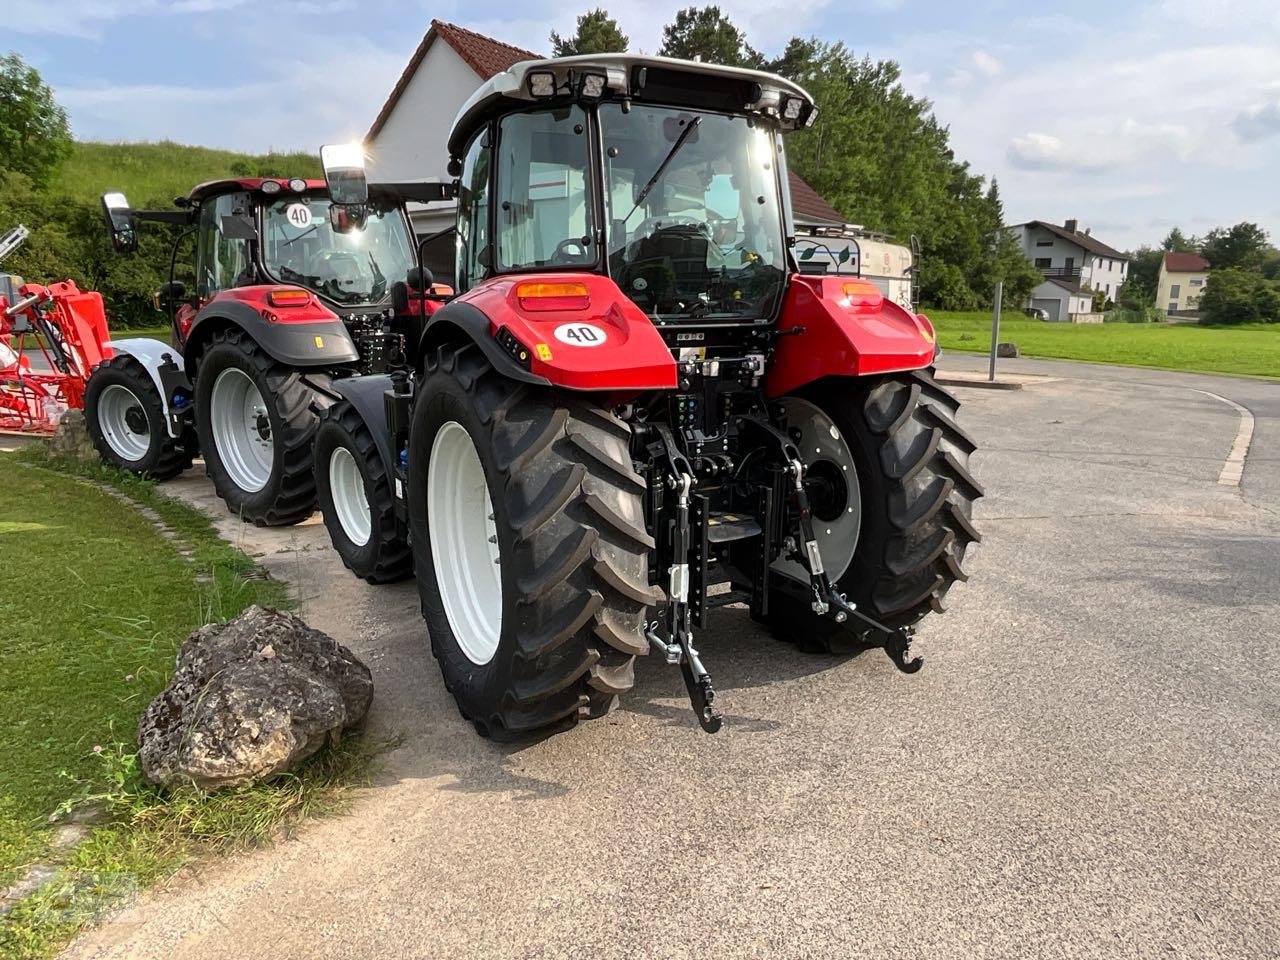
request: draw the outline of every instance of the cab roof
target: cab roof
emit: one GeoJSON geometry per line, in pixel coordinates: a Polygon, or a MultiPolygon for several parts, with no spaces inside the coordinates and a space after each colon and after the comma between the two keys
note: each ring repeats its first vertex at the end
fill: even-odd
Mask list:
{"type": "Polygon", "coordinates": [[[671,58],[624,53],[587,55],[521,61],[486,81],[464,104],[453,122],[449,139],[450,155],[460,156],[473,133],[491,117],[512,108],[539,102],[530,91],[530,74],[553,72],[558,96],[545,98],[549,103],[572,98],[572,86],[583,74],[602,73],[607,77],[603,99],[628,99],[683,107],[769,115],[785,129],[807,126],[816,112],[812,97],[798,84],[769,72],[671,58]],[[783,117],[784,103],[792,97],[803,101],[798,115],[790,119],[783,117]]]}
{"type": "Polygon", "coordinates": [[[276,182],[281,189],[274,196],[285,196],[291,193],[306,193],[319,190],[327,192],[327,185],[325,179],[292,178],[304,181],[306,185],[303,191],[294,191],[290,189],[291,178],[267,177],[268,178],[240,178],[222,179],[204,182],[193,188],[185,199],[190,203],[198,203],[210,197],[241,191],[260,192],[266,182],[276,182]]]}

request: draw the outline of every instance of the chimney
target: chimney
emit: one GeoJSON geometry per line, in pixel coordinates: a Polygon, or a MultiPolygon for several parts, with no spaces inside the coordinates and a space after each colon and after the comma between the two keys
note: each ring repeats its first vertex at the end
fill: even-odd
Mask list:
{"type": "Polygon", "coordinates": [[[1091,236],[1091,228],[1086,228],[1083,234],[1087,237],[1091,236]]]}
{"type": "Polygon", "coordinates": [[[1078,232],[1078,219],[1070,219],[1065,221],[1064,227],[1067,232],[1074,234],[1078,232]]]}

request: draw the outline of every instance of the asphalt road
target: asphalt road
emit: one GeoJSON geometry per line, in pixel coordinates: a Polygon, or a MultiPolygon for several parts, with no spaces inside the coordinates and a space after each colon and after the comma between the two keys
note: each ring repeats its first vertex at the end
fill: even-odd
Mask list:
{"type": "MultiPolygon", "coordinates": [[[[302,592],[304,613],[367,659],[378,683],[374,728],[406,736],[356,810],[265,851],[189,873],[78,941],[71,957],[292,958],[296,957],[869,958],[1280,956],[1280,709],[1280,600],[1280,387],[1273,383],[1023,360],[1005,368],[1050,376],[1014,393],[962,388],[963,422],[983,445],[973,463],[989,494],[978,509],[985,540],[947,615],[927,620],[918,646],[929,662],[918,676],[900,676],[878,652],[846,660],[802,655],[766,635],[739,609],[728,609],[699,640],[729,719],[715,738],[698,732],[675,669],[643,660],[636,689],[613,716],[530,746],[503,747],[478,739],[456,711],[429,654],[411,586],[371,588],[343,576],[316,523],[273,535],[221,523],[302,592]],[[1240,488],[1217,482],[1242,420],[1236,408],[1199,390],[1233,399],[1253,412],[1256,430],[1240,488]]],[[[174,489],[208,503],[205,482],[191,475],[174,489]]],[[[947,357],[946,368],[980,369],[978,358],[947,357]]]]}

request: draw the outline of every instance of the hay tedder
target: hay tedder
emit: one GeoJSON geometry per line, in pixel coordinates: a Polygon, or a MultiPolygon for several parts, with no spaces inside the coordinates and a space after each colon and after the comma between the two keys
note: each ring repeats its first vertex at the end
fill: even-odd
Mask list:
{"type": "MultiPolygon", "coordinates": [[[[16,283],[6,275],[4,289],[0,291],[0,430],[52,434],[66,410],[84,408],[86,383],[93,368],[111,355],[102,297],[94,292],[83,292],[70,280],[47,285],[16,283]]],[[[0,238],[0,260],[13,253],[29,235],[27,229],[19,225],[0,238]]]]}
{"type": "Polygon", "coordinates": [[[812,123],[817,109],[806,91],[774,74],[622,53],[524,62],[486,82],[461,109],[448,140],[458,190],[456,297],[406,324],[406,367],[380,375],[352,377],[316,432],[316,484],[335,549],[354,572],[373,581],[415,574],[434,655],[461,710],[483,735],[505,736],[604,715],[633,685],[635,657],[651,652],[680,669],[699,723],[710,732],[722,726],[709,670],[693,639],[720,607],[738,603],[781,638],[824,654],[880,646],[908,674],[922,664],[910,651],[915,623],[942,606],[977,535],[972,507],[982,493],[967,464],[976,445],[955,422],[959,403],[934,380],[935,334],[927,318],[888,299],[865,279],[798,270],[782,134],[812,123]]]}

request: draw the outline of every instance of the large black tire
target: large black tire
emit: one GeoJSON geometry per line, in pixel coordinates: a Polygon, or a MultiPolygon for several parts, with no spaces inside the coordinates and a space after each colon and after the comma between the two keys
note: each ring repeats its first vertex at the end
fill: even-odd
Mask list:
{"type": "Polygon", "coordinates": [[[587,399],[514,382],[498,374],[475,345],[446,346],[431,358],[414,409],[411,431],[408,488],[415,569],[434,654],[460,709],[482,735],[503,739],[606,714],[634,683],[634,658],[648,650],[644,632],[646,610],[660,598],[648,582],[647,556],[654,543],[645,530],[642,500],[645,484],[633,468],[628,449],[630,427],[587,399]],[[427,496],[430,459],[438,432],[451,421],[465,428],[477,452],[491,498],[500,558],[502,617],[496,650],[486,663],[476,663],[462,651],[442,599],[432,549],[432,518],[427,496]]]}
{"type": "Polygon", "coordinates": [[[231,512],[258,526],[280,526],[298,523],[311,515],[317,502],[312,460],[312,444],[325,402],[303,379],[300,372],[275,362],[250,336],[236,329],[218,332],[200,358],[195,385],[196,428],[208,475],[231,512]],[[273,448],[272,466],[265,485],[259,490],[243,490],[228,472],[216,443],[211,424],[213,390],[219,374],[234,366],[249,376],[265,403],[273,448]]]}
{"type": "Polygon", "coordinates": [[[412,555],[404,532],[397,523],[391,481],[368,426],[355,408],[345,399],[329,408],[322,418],[316,434],[313,451],[317,499],[335,550],[347,568],[370,583],[386,583],[407,578],[413,571],[412,555]],[[343,451],[348,453],[362,481],[369,528],[364,542],[357,542],[362,532],[348,531],[342,521],[341,513],[335,504],[335,492],[331,483],[331,461],[343,451]]]}
{"type": "MultiPolygon", "coordinates": [[[[981,538],[973,523],[973,505],[984,492],[969,470],[968,461],[977,444],[954,420],[961,404],[925,370],[860,381],[829,382],[801,394],[824,411],[847,438],[857,468],[862,506],[861,528],[853,559],[836,585],[860,609],[890,627],[915,624],[930,612],[944,612],[947,591],[968,577],[962,565],[967,551],[981,538]]],[[[775,634],[810,652],[847,653],[860,647],[857,636],[828,617],[818,617],[807,605],[776,593],[771,596],[769,622],[775,634]]]]}
{"type": "MultiPolygon", "coordinates": [[[[85,420],[90,437],[101,458],[105,463],[141,476],[160,481],[178,476],[191,466],[195,452],[195,444],[186,442],[184,438],[174,439],[169,435],[162,400],[153,380],[143,365],[132,355],[121,353],[97,366],[89,377],[85,392],[85,420]],[[129,393],[137,403],[130,409],[125,423],[114,422],[108,411],[115,404],[102,405],[103,394],[111,387],[121,388],[129,393]],[[146,442],[145,452],[136,457],[127,456],[133,440],[139,444],[146,442]],[[133,436],[126,443],[117,434],[122,430],[133,436]]],[[[124,396],[112,390],[110,396],[124,396]]]]}

